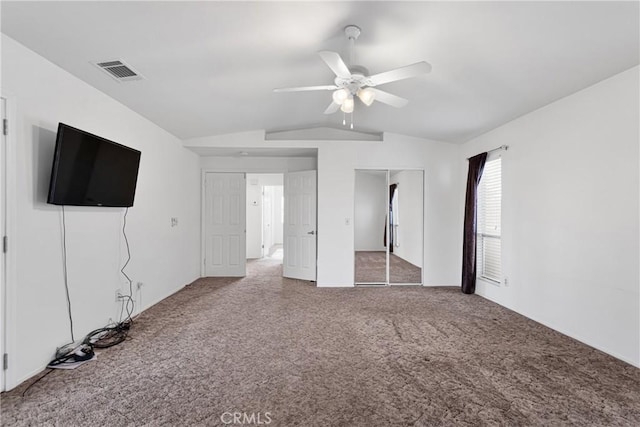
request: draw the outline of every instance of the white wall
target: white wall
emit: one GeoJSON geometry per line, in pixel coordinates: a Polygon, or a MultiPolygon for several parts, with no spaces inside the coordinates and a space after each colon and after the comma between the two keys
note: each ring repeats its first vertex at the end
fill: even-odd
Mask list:
{"type": "Polygon", "coordinates": [[[355,238],[354,243],[356,251],[386,251],[384,240],[386,216],[387,198],[388,193],[386,171],[356,171],[355,176],[355,187],[354,194],[355,200],[354,217],[353,222],[354,226],[355,238]]]}
{"type": "MultiPolygon", "coordinates": [[[[2,93],[16,103],[16,122],[11,124],[11,138],[15,154],[15,205],[8,208],[15,213],[15,235],[11,236],[12,257],[15,261],[15,275],[9,283],[13,316],[8,325],[10,368],[7,380],[9,389],[42,369],[51,360],[56,348],[70,341],[63,276],[62,258],[61,207],[45,204],[57,128],[60,121],[140,150],[142,154],[135,203],[128,213],[127,230],[133,257],[126,271],[135,282],[144,282],[141,292],[135,293],[138,312],[140,305],[147,307],[181,288],[199,276],[199,166],[197,156],[183,147],[177,138],[9,38],[2,35],[2,93]],[[179,226],[171,228],[170,217],[178,217],[179,226]]],[[[66,212],[69,287],[76,339],[118,317],[119,304],[115,302],[115,291],[125,287],[119,270],[126,256],[121,231],[124,209],[110,208],[68,207],[66,212]]]]}
{"type": "Polygon", "coordinates": [[[509,150],[502,153],[503,183],[503,271],[509,282],[509,287],[478,282],[477,293],[588,344],[640,367],[639,179],[639,67],[635,67],[513,121],[464,145],[463,158],[507,143],[509,150]]]}
{"type": "Polygon", "coordinates": [[[399,225],[397,228],[397,241],[399,246],[394,247],[394,254],[399,257],[417,266],[422,266],[423,258],[423,224],[424,220],[423,209],[423,171],[398,171],[390,173],[390,184],[397,184],[398,197],[399,225]]]}
{"type": "MultiPolygon", "coordinates": [[[[283,186],[283,174],[247,174],[246,178],[247,188],[247,199],[246,218],[247,222],[246,227],[247,253],[246,255],[248,259],[260,258],[262,255],[262,234],[263,222],[262,213],[263,209],[262,190],[263,186],[283,186]]],[[[279,240],[273,243],[282,243],[282,223],[278,228],[276,223],[271,225],[274,227],[274,236],[279,236],[279,240]]],[[[282,211],[278,200],[278,206],[273,206],[275,220],[280,218],[278,213],[282,211]]]]}
{"type": "MultiPolygon", "coordinates": [[[[309,170],[316,170],[317,166],[317,159],[314,157],[236,157],[211,156],[205,156],[200,158],[200,165],[203,170],[207,170],[221,172],[235,172],[239,171],[261,173],[276,173],[291,172],[309,170]]],[[[264,142],[261,147],[264,148],[264,142]]]]}
{"type": "MultiPolygon", "coordinates": [[[[318,173],[318,286],[353,286],[354,270],[354,233],[353,226],[355,169],[425,169],[425,176],[425,227],[424,276],[426,285],[459,285],[461,260],[461,219],[455,213],[461,210],[460,185],[462,164],[459,159],[460,147],[452,144],[393,134],[384,134],[384,142],[320,141],[264,141],[264,132],[255,131],[235,134],[191,139],[184,142],[187,147],[232,147],[242,149],[254,147],[313,147],[318,149],[317,169],[318,173]]],[[[253,163],[246,159],[235,159],[233,164],[222,160],[202,166],[217,166],[227,171],[232,166],[240,170],[263,172],[270,171],[260,167],[259,159],[253,163]]]]}

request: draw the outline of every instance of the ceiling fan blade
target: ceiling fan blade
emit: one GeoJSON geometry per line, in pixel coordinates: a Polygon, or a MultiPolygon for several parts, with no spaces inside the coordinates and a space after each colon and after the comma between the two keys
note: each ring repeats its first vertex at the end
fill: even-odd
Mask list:
{"type": "Polygon", "coordinates": [[[406,99],[378,89],[373,88],[369,88],[369,90],[373,91],[375,95],[375,100],[392,106],[398,108],[404,107],[409,101],[406,99]]]}
{"type": "Polygon", "coordinates": [[[321,86],[313,86],[301,87],[283,88],[279,88],[272,90],[275,92],[290,92],[309,91],[330,90],[334,90],[338,89],[338,87],[334,85],[325,85],[321,86]]]}
{"type": "Polygon", "coordinates": [[[320,51],[318,53],[323,60],[336,76],[343,78],[348,78],[352,75],[347,66],[338,53],[330,51],[320,51]]]}
{"type": "Polygon", "coordinates": [[[334,102],[332,102],[327,108],[324,112],[324,114],[332,114],[336,112],[340,107],[340,105],[334,102]]]}
{"type": "Polygon", "coordinates": [[[369,86],[375,86],[387,83],[410,78],[430,72],[432,68],[430,64],[424,61],[385,72],[373,75],[368,77],[369,82],[369,86]]]}

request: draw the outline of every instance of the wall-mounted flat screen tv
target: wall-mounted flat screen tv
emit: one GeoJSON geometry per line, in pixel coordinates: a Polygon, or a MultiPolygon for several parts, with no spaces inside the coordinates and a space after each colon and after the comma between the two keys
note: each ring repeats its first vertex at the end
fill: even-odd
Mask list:
{"type": "Polygon", "coordinates": [[[50,184],[47,203],[58,205],[87,206],[126,207],[133,206],[141,152],[67,125],[60,122],[58,129],[50,184]]]}

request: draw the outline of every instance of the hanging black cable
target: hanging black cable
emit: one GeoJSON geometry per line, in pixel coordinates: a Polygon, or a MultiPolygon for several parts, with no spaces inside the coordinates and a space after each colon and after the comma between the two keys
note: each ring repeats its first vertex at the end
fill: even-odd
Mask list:
{"type": "Polygon", "coordinates": [[[132,316],[134,308],[133,292],[132,285],[132,279],[126,274],[125,270],[129,263],[131,259],[130,245],[128,239],[126,232],[126,222],[128,211],[128,207],[127,207],[124,214],[123,221],[122,233],[124,238],[127,251],[127,259],[124,264],[120,271],[127,280],[129,284],[129,295],[123,297],[126,299],[127,319],[124,321],[132,322],[132,316]]]}
{"type": "Polygon", "coordinates": [[[63,234],[63,272],[67,303],[69,321],[70,325],[71,343],[75,343],[73,328],[73,323],[71,302],[68,283],[67,262],[66,235],[66,225],[65,212],[64,205],[62,205],[62,212],[63,234]]]}
{"type": "MultiPolygon", "coordinates": [[[[58,349],[55,358],[49,363],[48,368],[63,366],[66,362],[73,363],[92,359],[94,355],[94,348],[108,348],[121,343],[126,340],[133,321],[132,317],[134,308],[132,280],[124,271],[131,260],[130,246],[126,232],[126,219],[128,212],[128,207],[124,214],[122,231],[127,249],[127,259],[120,271],[129,283],[129,295],[121,295],[122,302],[120,319],[125,309],[127,318],[116,323],[89,332],[83,339],[81,345],[74,346],[75,340],[73,332],[73,325],[70,294],[69,293],[67,269],[66,230],[66,222],[64,206],[62,206],[63,240],[63,268],[72,342],[58,349]]],[[[26,396],[27,391],[51,373],[54,369],[51,369],[27,387],[22,396],[26,396]]]]}

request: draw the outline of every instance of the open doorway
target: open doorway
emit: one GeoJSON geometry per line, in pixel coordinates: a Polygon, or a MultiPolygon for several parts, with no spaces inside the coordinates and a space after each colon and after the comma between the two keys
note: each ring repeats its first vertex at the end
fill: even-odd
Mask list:
{"type": "Polygon", "coordinates": [[[247,174],[247,184],[246,247],[248,260],[263,259],[282,264],[283,260],[284,212],[284,175],[276,173],[270,174],[247,174]]]}
{"type": "Polygon", "coordinates": [[[269,185],[263,187],[262,198],[263,202],[262,217],[262,230],[263,238],[262,243],[263,257],[268,257],[282,261],[283,257],[283,208],[284,202],[283,189],[283,185],[269,185]]]}
{"type": "Polygon", "coordinates": [[[202,219],[202,277],[241,277],[258,274],[267,261],[280,269],[278,275],[288,278],[316,282],[317,228],[317,170],[307,170],[283,173],[271,173],[217,172],[204,170],[202,178],[203,188],[202,219]],[[271,220],[264,222],[264,208],[263,193],[271,208],[266,214],[271,220]],[[274,230],[270,232],[264,232],[266,228],[274,230]]]}

